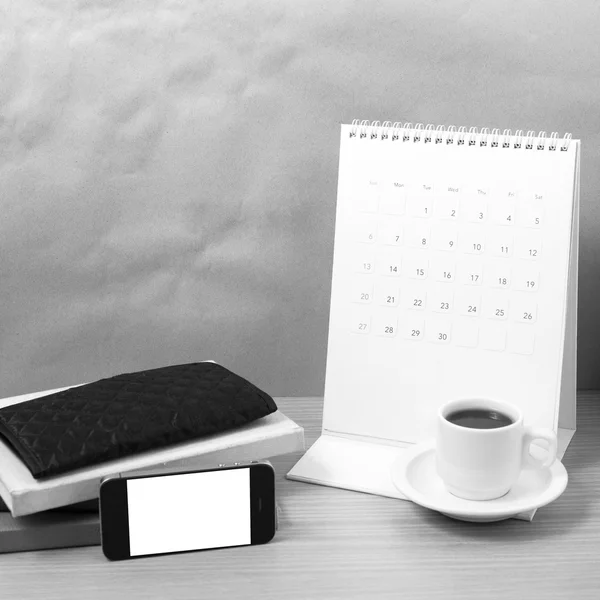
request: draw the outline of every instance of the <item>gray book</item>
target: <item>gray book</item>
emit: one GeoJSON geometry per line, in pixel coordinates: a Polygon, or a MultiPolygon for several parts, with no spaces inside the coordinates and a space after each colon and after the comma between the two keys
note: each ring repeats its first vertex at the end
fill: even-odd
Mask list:
{"type": "Polygon", "coordinates": [[[42,512],[36,514],[13,518],[7,510],[0,511],[0,553],[95,545],[100,545],[100,528],[97,501],[89,503],[42,512]],[[95,510],[91,509],[95,504],[95,510]]]}

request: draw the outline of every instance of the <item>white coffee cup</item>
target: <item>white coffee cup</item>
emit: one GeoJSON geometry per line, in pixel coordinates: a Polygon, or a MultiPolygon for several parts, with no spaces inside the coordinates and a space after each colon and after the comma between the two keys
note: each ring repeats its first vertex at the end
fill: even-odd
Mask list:
{"type": "Polygon", "coordinates": [[[437,417],[436,460],[437,472],[449,492],[458,497],[471,500],[489,500],[498,498],[508,493],[519,477],[524,466],[529,465],[535,468],[548,468],[557,458],[557,437],[550,429],[526,427],[523,422],[523,415],[517,407],[502,401],[486,399],[462,399],[447,403],[439,409],[437,417]],[[471,409],[480,409],[489,413],[491,419],[494,414],[509,417],[509,424],[492,428],[477,428],[457,424],[448,420],[448,416],[456,416],[459,412],[471,409]],[[531,455],[530,446],[534,440],[545,440],[548,445],[546,457],[543,461],[531,455]]]}

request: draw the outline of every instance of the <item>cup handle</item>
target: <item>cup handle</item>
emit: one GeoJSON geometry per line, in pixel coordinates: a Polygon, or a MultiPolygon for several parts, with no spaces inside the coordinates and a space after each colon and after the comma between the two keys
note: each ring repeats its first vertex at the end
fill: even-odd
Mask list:
{"type": "Polygon", "coordinates": [[[551,466],[557,458],[557,438],[554,432],[548,429],[527,427],[524,434],[523,441],[523,458],[525,462],[534,467],[539,468],[546,468],[551,466]],[[543,460],[537,459],[530,454],[530,447],[533,442],[538,439],[548,441],[547,457],[543,460]]]}

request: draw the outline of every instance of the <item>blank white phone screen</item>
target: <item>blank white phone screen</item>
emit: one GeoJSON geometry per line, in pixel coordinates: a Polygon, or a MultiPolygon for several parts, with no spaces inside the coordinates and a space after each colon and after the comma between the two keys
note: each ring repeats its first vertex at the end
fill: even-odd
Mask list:
{"type": "Polygon", "coordinates": [[[133,556],[251,544],[250,483],[250,468],[238,469],[134,479],[127,481],[127,500],[129,516],[130,555],[133,556]]]}

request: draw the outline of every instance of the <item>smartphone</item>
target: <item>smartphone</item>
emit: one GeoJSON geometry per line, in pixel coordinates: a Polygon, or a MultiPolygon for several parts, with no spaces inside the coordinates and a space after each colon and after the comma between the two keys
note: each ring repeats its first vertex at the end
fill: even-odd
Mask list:
{"type": "Polygon", "coordinates": [[[123,474],[108,478],[101,483],[99,499],[102,551],[109,560],[121,560],[146,556],[267,543],[275,536],[276,524],[274,468],[267,462],[252,462],[197,471],[176,471],[135,474],[123,474]]]}

